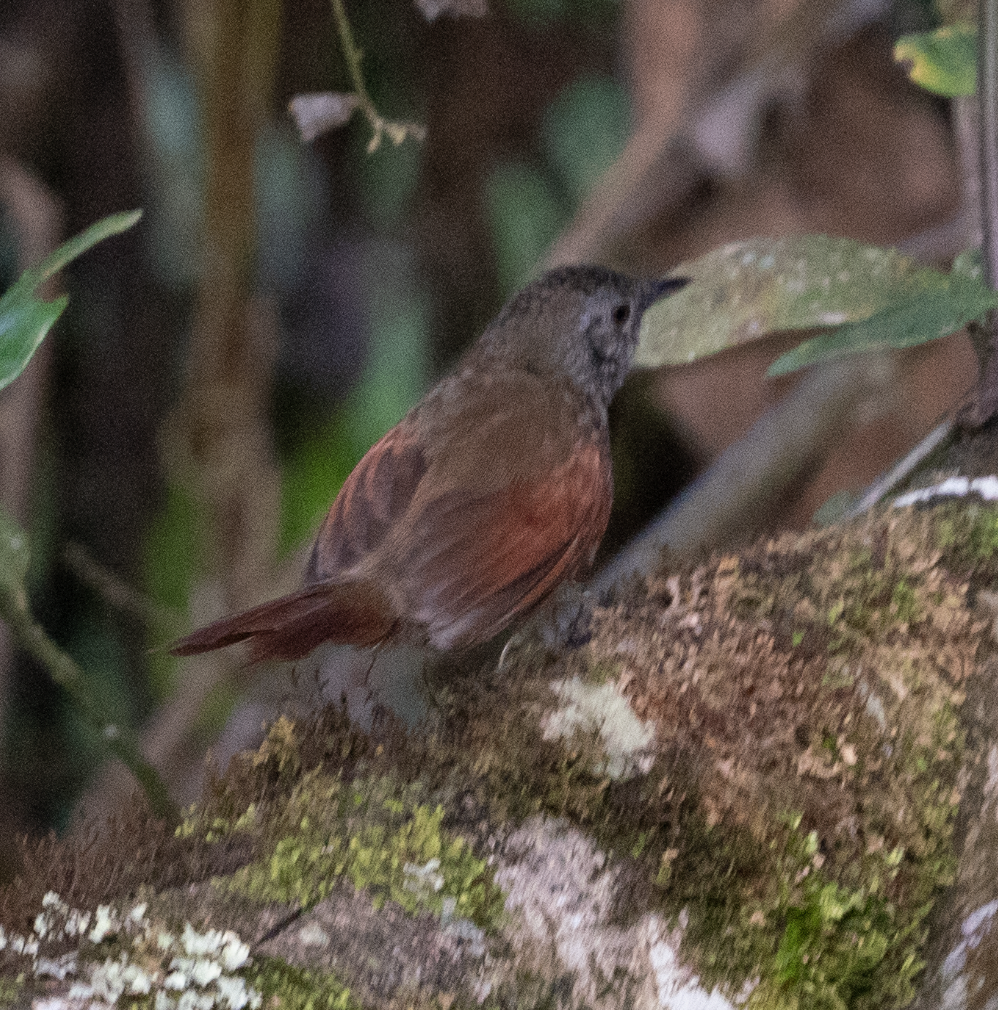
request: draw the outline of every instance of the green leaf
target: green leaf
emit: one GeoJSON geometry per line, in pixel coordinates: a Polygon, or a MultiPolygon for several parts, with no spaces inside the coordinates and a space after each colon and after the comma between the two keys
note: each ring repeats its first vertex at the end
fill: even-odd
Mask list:
{"type": "Polygon", "coordinates": [[[652,367],[685,363],[760,338],[773,331],[833,326],[858,321],[922,293],[946,289],[949,276],[923,266],[893,250],[864,245],[849,239],[812,235],[776,239],[758,238],[731,243],[674,268],[673,275],[690,277],[694,281],[681,291],[653,305],[643,317],[636,365],[652,367]]]}
{"type": "Polygon", "coordinates": [[[817,362],[884,347],[901,348],[913,346],[951,334],[998,305],[998,292],[960,278],[944,291],[923,293],[906,302],[884,309],[864,321],[847,325],[809,340],[778,358],[768,370],[770,376],[783,375],[817,362]]]}
{"type": "Polygon", "coordinates": [[[139,210],[109,216],[91,226],[59,247],[36,267],[27,270],[0,298],[0,390],[11,383],[25,368],[37,348],[68,303],[66,295],[49,302],[36,297],[35,291],[40,284],[104,238],[125,231],[136,223],[143,213],[139,210]]]}
{"type": "Polygon", "coordinates": [[[68,303],[68,297],[64,295],[51,302],[35,299],[31,291],[21,288],[19,281],[0,298],[0,389],[6,387],[24,370],[37,348],[68,303]]]}
{"type": "Polygon", "coordinates": [[[903,66],[910,80],[931,92],[947,97],[974,95],[976,88],[976,26],[963,23],[941,27],[936,30],[902,36],[894,45],[894,59],[903,66]]]}

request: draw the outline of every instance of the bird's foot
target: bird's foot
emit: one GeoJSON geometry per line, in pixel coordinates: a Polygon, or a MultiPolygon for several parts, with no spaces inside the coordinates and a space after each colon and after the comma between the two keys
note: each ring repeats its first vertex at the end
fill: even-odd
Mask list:
{"type": "Polygon", "coordinates": [[[542,611],[538,624],[538,630],[543,644],[551,651],[558,652],[577,649],[589,642],[592,636],[591,625],[594,607],[598,604],[597,594],[576,582],[567,582],[560,585],[553,595],[547,607],[542,611]]]}
{"type": "Polygon", "coordinates": [[[497,665],[497,672],[502,672],[504,664],[511,649],[520,644],[523,640],[523,636],[521,632],[516,632],[509,637],[504,645],[500,654],[497,665]]]}

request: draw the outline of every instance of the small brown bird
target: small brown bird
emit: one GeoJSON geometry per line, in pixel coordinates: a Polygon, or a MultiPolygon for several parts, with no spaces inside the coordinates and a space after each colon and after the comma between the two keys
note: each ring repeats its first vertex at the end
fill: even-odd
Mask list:
{"type": "Polygon", "coordinates": [[[637,343],[642,314],[651,303],[685,285],[685,279],[635,280],[596,266],[553,269],[514,295],[450,374],[368,451],[346,481],[320,528],[302,590],[204,627],[173,645],[175,655],[197,654],[249,639],[252,660],[301,658],[324,642],[370,646],[390,642],[425,645],[449,651],[485,642],[542,602],[561,582],[587,573],[607,525],[613,493],[606,408],[627,375],[637,343]]]}

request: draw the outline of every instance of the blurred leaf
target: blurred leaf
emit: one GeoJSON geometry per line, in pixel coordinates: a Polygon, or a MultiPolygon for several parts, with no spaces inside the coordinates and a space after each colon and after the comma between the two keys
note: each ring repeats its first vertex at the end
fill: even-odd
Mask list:
{"type": "Polygon", "coordinates": [[[104,239],[123,232],[134,226],[142,216],[141,209],[107,216],[65,242],[52,253],[37,267],[26,271],[22,278],[32,275],[36,277],[35,285],[51,277],[70,262],[104,239]]]}
{"type": "Polygon", "coordinates": [[[6,386],[21,374],[42,341],[68,304],[68,296],[63,295],[51,302],[35,299],[31,293],[31,289],[19,289],[16,283],[0,299],[0,390],[6,386]]]}
{"type": "Polygon", "coordinates": [[[626,90],[610,76],[586,75],[577,79],[564,89],[546,111],[542,135],[548,159],[559,174],[573,200],[580,201],[586,197],[599,177],[614,163],[624,149],[630,130],[630,110],[626,90]]]}
{"type": "Polygon", "coordinates": [[[894,47],[894,59],[901,64],[912,81],[929,91],[947,97],[974,95],[976,87],[976,26],[964,23],[944,26],[932,31],[906,35],[898,39],[894,47]]]}
{"type": "Polygon", "coordinates": [[[984,275],[984,261],[982,251],[978,248],[970,248],[957,255],[952,264],[951,275],[962,276],[977,281],[983,281],[984,275]]]}
{"type": "Polygon", "coordinates": [[[349,433],[349,415],[341,408],[324,427],[310,432],[310,437],[297,446],[293,454],[282,467],[280,549],[282,553],[295,550],[314,534],[318,524],[363,453],[356,451],[349,433]]]}
{"type": "Polygon", "coordinates": [[[413,286],[383,282],[375,285],[371,295],[371,329],[369,358],[361,380],[348,399],[351,432],[363,452],[402,418],[425,392],[428,378],[428,349],[430,338],[430,308],[426,293],[413,286]]]}
{"type": "Polygon", "coordinates": [[[26,536],[12,516],[0,505],[0,582],[6,592],[12,593],[21,591],[27,574],[30,556],[28,541],[26,536]]]}
{"type": "Polygon", "coordinates": [[[365,157],[360,160],[362,193],[368,216],[375,225],[386,230],[395,227],[408,209],[419,181],[423,152],[423,146],[416,144],[397,145],[382,145],[377,158],[365,157]]]}
{"type": "Polygon", "coordinates": [[[442,14],[449,14],[453,16],[484,17],[488,12],[487,0],[415,0],[417,7],[428,21],[432,21],[442,14]]]}
{"type": "Polygon", "coordinates": [[[348,93],[320,92],[299,94],[294,96],[289,103],[288,110],[294,120],[300,134],[302,142],[308,143],[323,134],[346,124],[359,104],[357,94],[348,93]]]}
{"type": "Polygon", "coordinates": [[[131,228],[141,216],[141,210],[108,216],[91,226],[82,233],[70,239],[51,254],[38,266],[25,271],[18,280],[0,298],[0,390],[12,382],[25,368],[37,348],[68,303],[68,298],[64,295],[50,302],[36,297],[35,291],[39,285],[101,240],[131,228]]]}
{"type": "Polygon", "coordinates": [[[417,286],[414,263],[406,249],[380,244],[372,257],[381,270],[368,272],[375,280],[370,293],[370,346],[363,376],[330,421],[299,447],[283,469],[281,549],[295,549],[312,534],[350,472],[370,446],[401,419],[425,392],[428,375],[428,349],[430,341],[430,314],[427,296],[417,286]]]}
{"type": "Polygon", "coordinates": [[[846,325],[805,342],[776,360],[767,372],[771,376],[783,375],[817,362],[884,347],[901,348],[913,346],[949,335],[998,305],[998,294],[984,286],[961,278],[943,291],[926,292],[883,310],[863,321],[846,325]]]}
{"type": "Polygon", "coordinates": [[[504,291],[512,291],[524,283],[567,219],[567,213],[550,183],[537,171],[523,164],[503,164],[495,169],[488,181],[486,194],[492,232],[494,239],[499,280],[504,291]]]}
{"type": "MultiPolygon", "coordinates": [[[[143,568],[145,593],[156,603],[182,613],[187,609],[190,590],[194,582],[197,553],[197,507],[193,497],[184,489],[172,484],[168,487],[165,505],[153,521],[146,539],[143,568]]],[[[148,654],[149,684],[157,701],[165,701],[175,691],[178,660],[163,650],[154,650],[148,654]]]]}
{"type": "Polygon", "coordinates": [[[169,287],[181,287],[195,283],[200,274],[204,210],[203,186],[205,166],[201,121],[193,72],[164,47],[143,61],[145,114],[141,118],[149,183],[149,222],[145,239],[157,277],[169,287]]]}
{"type": "Polygon", "coordinates": [[[681,364],[760,338],[773,331],[833,326],[865,319],[893,305],[898,305],[924,293],[945,291],[952,285],[952,277],[921,265],[893,250],[864,245],[852,240],[814,235],[776,239],[758,238],[728,244],[673,269],[674,274],[692,278],[688,287],[652,306],[644,316],[635,364],[648,367],[681,364]]]}
{"type": "Polygon", "coordinates": [[[289,131],[268,126],[258,132],[254,153],[254,185],[257,221],[257,255],[259,280],[264,287],[292,290],[303,274],[317,222],[322,221],[330,204],[326,172],[314,150],[297,143],[289,131]]]}

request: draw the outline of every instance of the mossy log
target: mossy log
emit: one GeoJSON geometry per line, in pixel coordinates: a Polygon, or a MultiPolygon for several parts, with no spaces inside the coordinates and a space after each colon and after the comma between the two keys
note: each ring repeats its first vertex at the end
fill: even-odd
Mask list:
{"type": "Polygon", "coordinates": [[[592,612],[586,637],[555,653],[529,632],[516,637],[502,663],[430,683],[433,717],[418,733],[407,733],[389,718],[365,734],[332,707],[303,720],[278,719],[259,751],[238,756],[176,830],[134,811],[99,843],[26,845],[26,875],[3,896],[0,999],[26,1004],[45,996],[50,1005],[201,1006],[830,1008],[983,1007],[998,998],[993,918],[998,906],[998,735],[995,647],[998,508],[964,502],[886,511],[824,531],[784,536],[635,581],[592,612]]]}

